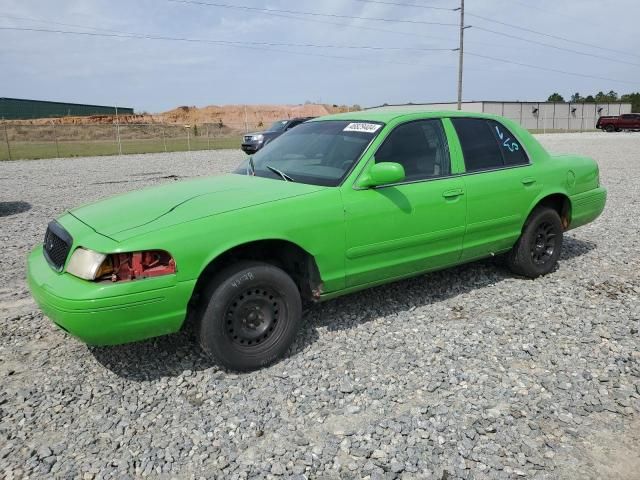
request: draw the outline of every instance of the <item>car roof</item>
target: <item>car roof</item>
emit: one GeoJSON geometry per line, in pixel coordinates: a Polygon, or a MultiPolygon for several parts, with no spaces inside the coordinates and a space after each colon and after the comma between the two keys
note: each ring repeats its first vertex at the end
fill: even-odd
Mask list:
{"type": "Polygon", "coordinates": [[[493,119],[500,118],[496,115],[486,113],[450,110],[424,110],[412,108],[410,109],[403,109],[399,107],[396,109],[374,109],[334,114],[319,117],[311,121],[341,120],[358,121],[370,121],[388,123],[393,120],[400,117],[411,117],[420,116],[424,118],[459,117],[468,117],[489,118],[493,119]]]}

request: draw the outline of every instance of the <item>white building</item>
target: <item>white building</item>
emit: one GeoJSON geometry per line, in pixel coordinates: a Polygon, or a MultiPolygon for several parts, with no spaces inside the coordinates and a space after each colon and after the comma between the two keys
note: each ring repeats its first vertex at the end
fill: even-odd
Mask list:
{"type": "MultiPolygon", "coordinates": [[[[619,102],[603,103],[574,103],[542,102],[472,101],[462,103],[462,110],[472,112],[482,112],[500,115],[515,121],[530,130],[537,131],[557,130],[566,131],[574,131],[593,130],[599,116],[616,115],[631,113],[631,104],[619,102]]],[[[410,104],[402,105],[386,105],[373,108],[378,109],[395,109],[399,108],[413,110],[457,110],[457,102],[448,102],[446,103],[410,104]]]]}

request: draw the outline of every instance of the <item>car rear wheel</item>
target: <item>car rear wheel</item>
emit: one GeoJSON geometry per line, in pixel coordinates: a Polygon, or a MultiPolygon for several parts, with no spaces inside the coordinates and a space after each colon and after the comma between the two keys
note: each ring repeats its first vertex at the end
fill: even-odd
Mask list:
{"type": "Polygon", "coordinates": [[[537,207],[531,214],[518,241],[511,251],[507,256],[507,264],[514,273],[532,278],[547,274],[555,268],[561,252],[563,237],[563,230],[560,217],[555,210],[545,207],[537,207]]]}
{"type": "Polygon", "coordinates": [[[301,300],[298,288],[286,272],[274,266],[259,262],[241,262],[224,270],[211,281],[204,292],[204,304],[201,312],[199,326],[199,340],[202,347],[215,361],[225,368],[236,371],[251,371],[270,365],[283,356],[293,342],[301,324],[301,300]]]}

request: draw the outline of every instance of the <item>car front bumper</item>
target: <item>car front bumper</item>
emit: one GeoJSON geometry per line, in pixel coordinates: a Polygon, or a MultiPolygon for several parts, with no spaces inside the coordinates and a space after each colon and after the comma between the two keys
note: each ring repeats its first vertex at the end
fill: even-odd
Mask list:
{"type": "Polygon", "coordinates": [[[264,143],[243,143],[241,144],[241,148],[246,154],[251,154],[255,153],[262,148],[263,144],[264,143]]]}
{"type": "Polygon", "coordinates": [[[41,246],[34,249],[28,257],[28,282],[33,296],[44,313],[59,327],[88,344],[97,345],[111,345],[131,342],[175,332],[180,329],[186,316],[187,306],[195,285],[195,281],[177,282],[175,275],[171,275],[119,283],[91,282],[77,278],[67,273],[59,273],[53,270],[46,261],[41,246]]]}

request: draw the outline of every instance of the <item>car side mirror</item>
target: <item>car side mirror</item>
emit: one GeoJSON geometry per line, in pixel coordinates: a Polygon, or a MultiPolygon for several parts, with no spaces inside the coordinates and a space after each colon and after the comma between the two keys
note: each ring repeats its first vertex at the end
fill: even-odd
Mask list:
{"type": "Polygon", "coordinates": [[[361,178],[357,186],[363,188],[369,188],[389,184],[398,183],[405,179],[405,173],[404,168],[401,164],[393,162],[382,162],[373,164],[365,174],[361,178]]]}

